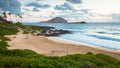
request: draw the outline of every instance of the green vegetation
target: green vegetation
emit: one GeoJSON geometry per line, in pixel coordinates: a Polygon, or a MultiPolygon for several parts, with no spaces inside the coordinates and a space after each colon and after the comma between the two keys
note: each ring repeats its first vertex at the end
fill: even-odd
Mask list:
{"type": "Polygon", "coordinates": [[[24,32],[22,33],[26,34],[31,33],[31,34],[36,33],[36,32],[41,30],[41,28],[36,26],[23,26],[22,28],[24,32]]]}
{"type": "Polygon", "coordinates": [[[41,31],[41,27],[37,26],[31,26],[23,25],[19,22],[15,24],[23,30],[23,34],[28,34],[29,33],[33,34],[37,32],[37,31],[41,31]]]}
{"type": "Polygon", "coordinates": [[[0,36],[6,35],[10,35],[15,34],[20,31],[18,31],[18,26],[17,28],[16,24],[12,24],[0,23],[0,36]]]}
{"type": "Polygon", "coordinates": [[[35,52],[28,50],[17,50],[19,49],[13,50],[8,50],[7,47],[8,45],[6,41],[11,41],[7,38],[3,36],[6,35],[16,34],[17,33],[19,28],[25,30],[30,30],[30,32],[40,30],[42,29],[38,29],[41,27],[29,26],[23,26],[22,24],[18,23],[16,24],[0,24],[0,41],[1,39],[0,44],[0,68],[120,68],[120,61],[116,59],[106,55],[102,54],[93,54],[89,52],[88,54],[79,54],[71,55],[60,57],[49,57],[35,53],[35,52]]]}

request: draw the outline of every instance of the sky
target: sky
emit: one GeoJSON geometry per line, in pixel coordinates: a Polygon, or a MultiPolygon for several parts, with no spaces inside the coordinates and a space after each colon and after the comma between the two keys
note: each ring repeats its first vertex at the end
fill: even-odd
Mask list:
{"type": "Polygon", "coordinates": [[[120,22],[120,0],[0,0],[0,11],[9,11],[14,14],[18,14],[18,13],[22,15],[23,17],[23,21],[26,22],[34,22],[45,21],[55,17],[62,17],[69,21],[70,22],[86,21],[89,22],[120,22]]]}

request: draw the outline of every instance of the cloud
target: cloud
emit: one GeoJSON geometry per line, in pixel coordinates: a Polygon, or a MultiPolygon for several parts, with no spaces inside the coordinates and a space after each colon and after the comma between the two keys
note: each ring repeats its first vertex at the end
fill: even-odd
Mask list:
{"type": "Polygon", "coordinates": [[[39,9],[35,8],[34,7],[32,11],[36,12],[41,11],[39,9]]]}
{"type": "Polygon", "coordinates": [[[71,3],[77,3],[75,4],[82,3],[82,1],[80,0],[65,0],[71,3]]]}
{"type": "Polygon", "coordinates": [[[49,8],[51,6],[47,4],[40,4],[36,2],[32,2],[24,6],[31,6],[39,8],[49,8]]]}
{"type": "Polygon", "coordinates": [[[64,5],[57,5],[55,6],[55,10],[72,10],[73,12],[74,8],[67,3],[62,4],[64,5]]]}
{"type": "Polygon", "coordinates": [[[26,11],[30,11],[30,9],[25,8],[21,8],[26,11]]]}
{"type": "Polygon", "coordinates": [[[51,18],[52,16],[52,18],[57,16],[58,17],[62,17],[68,20],[69,21],[74,22],[75,21],[79,21],[77,22],[82,21],[86,21],[90,20],[91,15],[90,17],[89,13],[84,12],[80,10],[75,10],[73,11],[63,11],[65,12],[61,11],[57,11],[57,14],[53,12],[51,18]]]}
{"type": "Polygon", "coordinates": [[[113,13],[111,14],[113,21],[120,21],[120,14],[115,13],[117,14],[113,13]]]}
{"type": "Polygon", "coordinates": [[[89,13],[89,11],[93,10],[91,9],[81,9],[80,11],[84,12],[85,13],[89,13]]]}
{"type": "Polygon", "coordinates": [[[0,8],[4,11],[9,11],[14,14],[19,14],[17,13],[21,14],[21,10],[20,6],[21,8],[21,3],[17,0],[0,0],[0,8]]]}

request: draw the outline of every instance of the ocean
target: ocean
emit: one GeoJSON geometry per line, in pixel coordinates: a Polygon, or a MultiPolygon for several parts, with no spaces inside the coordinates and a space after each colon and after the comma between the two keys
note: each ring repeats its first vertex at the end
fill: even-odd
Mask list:
{"type": "Polygon", "coordinates": [[[100,47],[109,49],[116,50],[120,51],[120,23],[114,23],[109,22],[105,23],[94,23],[80,24],[76,24],[60,23],[24,23],[24,25],[34,25],[41,26],[45,26],[56,27],[54,28],[59,29],[68,30],[72,32],[72,34],[67,34],[56,37],[57,38],[68,40],[76,42],[81,42],[83,43],[92,45],[100,47]]]}

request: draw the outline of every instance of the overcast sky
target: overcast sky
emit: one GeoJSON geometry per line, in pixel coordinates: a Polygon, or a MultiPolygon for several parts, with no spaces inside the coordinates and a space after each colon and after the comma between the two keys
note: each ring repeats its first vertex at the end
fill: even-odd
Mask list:
{"type": "Polygon", "coordinates": [[[62,17],[68,20],[69,21],[86,21],[90,22],[92,21],[96,22],[97,20],[97,22],[104,21],[104,22],[109,21],[113,22],[118,21],[120,21],[120,0],[0,0],[0,10],[9,11],[12,13],[17,14],[18,14],[18,13],[23,15],[23,19],[25,22],[29,22],[38,21],[48,20],[55,17],[62,17]]]}

